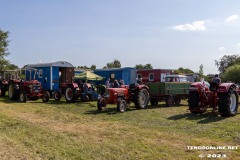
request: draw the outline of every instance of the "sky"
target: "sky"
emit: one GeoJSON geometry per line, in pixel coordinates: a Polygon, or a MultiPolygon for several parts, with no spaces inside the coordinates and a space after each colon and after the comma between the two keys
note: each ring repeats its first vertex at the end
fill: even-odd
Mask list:
{"type": "Polygon", "coordinates": [[[11,54],[7,57],[12,63],[22,67],[27,64],[44,63],[60,61],[67,61],[71,63],[75,66],[90,66],[94,64],[99,68],[105,67],[106,63],[111,62],[115,59],[119,60],[123,67],[133,67],[137,64],[145,64],[150,63],[155,68],[167,69],[188,68],[195,72],[199,72],[199,65],[203,65],[204,74],[212,74],[219,73],[215,64],[215,60],[219,60],[223,55],[239,54],[240,48],[240,0],[139,0],[41,0],[37,1],[29,0],[0,0],[1,7],[0,16],[0,29],[10,32],[9,37],[10,42],[8,47],[11,54]]]}

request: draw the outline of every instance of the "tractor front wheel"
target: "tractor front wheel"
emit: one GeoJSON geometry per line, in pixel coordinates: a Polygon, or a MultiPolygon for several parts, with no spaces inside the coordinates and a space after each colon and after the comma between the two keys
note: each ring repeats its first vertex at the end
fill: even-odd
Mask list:
{"type": "Polygon", "coordinates": [[[27,98],[26,93],[22,91],[19,96],[19,98],[20,102],[25,103],[26,103],[27,98]]]}
{"type": "Polygon", "coordinates": [[[9,86],[8,94],[10,99],[13,100],[18,100],[19,96],[19,92],[16,87],[17,84],[11,83],[9,86]]]}
{"type": "Polygon", "coordinates": [[[58,91],[54,93],[54,98],[56,101],[60,101],[61,97],[61,93],[58,91]]]}
{"type": "Polygon", "coordinates": [[[50,98],[50,93],[48,91],[44,91],[42,99],[43,102],[48,102],[50,98]]]}
{"type": "Polygon", "coordinates": [[[99,100],[98,98],[97,107],[100,112],[101,111],[106,108],[107,102],[105,98],[100,98],[99,100]]]}
{"type": "Polygon", "coordinates": [[[220,93],[219,96],[219,104],[218,109],[219,107],[219,113],[222,115],[220,116],[226,117],[235,116],[237,113],[238,109],[238,105],[239,101],[238,98],[238,94],[235,88],[234,89],[230,91],[227,93],[220,93]]]}
{"type": "Polygon", "coordinates": [[[126,100],[122,99],[119,99],[117,105],[117,111],[122,112],[122,113],[126,111],[127,105],[127,104],[126,100]]]}
{"type": "Polygon", "coordinates": [[[75,102],[76,98],[75,92],[73,88],[71,87],[67,87],[65,91],[65,98],[67,102],[75,102]]]}
{"type": "Polygon", "coordinates": [[[149,92],[145,89],[139,89],[141,90],[137,90],[135,93],[134,98],[134,103],[137,109],[143,109],[147,107],[148,106],[149,98],[149,92]]]}

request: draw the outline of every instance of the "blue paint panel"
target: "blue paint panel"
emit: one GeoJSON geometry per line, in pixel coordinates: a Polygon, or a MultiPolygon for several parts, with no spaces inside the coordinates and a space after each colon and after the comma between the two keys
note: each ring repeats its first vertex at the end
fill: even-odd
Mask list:
{"type": "Polygon", "coordinates": [[[111,74],[115,74],[115,79],[120,79],[124,80],[125,84],[128,85],[132,83],[135,83],[136,81],[136,69],[132,68],[121,68],[117,69],[98,69],[93,72],[103,77],[105,77],[104,82],[105,83],[107,78],[110,78],[111,74]]]}
{"type": "Polygon", "coordinates": [[[52,67],[52,90],[57,91],[59,90],[59,84],[60,86],[59,79],[59,67],[52,67]]]}

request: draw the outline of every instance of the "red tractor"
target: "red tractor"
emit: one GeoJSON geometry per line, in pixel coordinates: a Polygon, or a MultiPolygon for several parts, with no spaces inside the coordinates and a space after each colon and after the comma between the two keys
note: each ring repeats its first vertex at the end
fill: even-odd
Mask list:
{"type": "Polygon", "coordinates": [[[120,112],[125,112],[128,105],[132,102],[134,103],[136,108],[139,109],[143,109],[147,107],[148,106],[149,98],[149,89],[147,86],[143,85],[136,84],[132,84],[129,86],[122,86],[122,88],[107,88],[104,94],[100,95],[98,101],[97,106],[100,111],[104,109],[105,108],[107,104],[117,104],[117,110],[120,112]]]}
{"type": "MultiPolygon", "coordinates": [[[[35,80],[24,81],[19,79],[10,79],[8,83],[8,95],[11,100],[20,100],[20,102],[25,102],[28,100],[37,100],[41,97],[43,102],[48,102],[49,100],[50,94],[46,91],[43,90],[42,87],[41,83],[39,81],[35,80]]],[[[29,70],[29,72],[33,71],[34,70],[29,70]]],[[[35,76],[36,72],[35,74],[34,72],[34,78],[35,76]]]]}
{"type": "Polygon", "coordinates": [[[234,116],[237,114],[238,106],[239,101],[237,92],[238,88],[235,84],[231,83],[224,83],[220,85],[218,83],[214,83],[214,82],[210,83],[210,87],[205,84],[203,80],[202,82],[197,82],[193,83],[190,87],[188,103],[190,112],[195,114],[199,113],[203,113],[207,111],[207,108],[211,107],[213,113],[218,110],[219,114],[224,117],[234,116]]]}

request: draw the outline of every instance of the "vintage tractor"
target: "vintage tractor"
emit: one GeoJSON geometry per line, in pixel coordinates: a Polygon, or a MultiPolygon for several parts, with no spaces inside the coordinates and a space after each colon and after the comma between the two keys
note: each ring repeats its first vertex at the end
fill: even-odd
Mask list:
{"type": "MultiPolygon", "coordinates": [[[[39,81],[32,79],[34,80],[25,81],[18,79],[11,79],[8,83],[8,95],[11,100],[20,100],[20,102],[25,102],[28,100],[37,100],[41,97],[43,102],[48,102],[49,100],[49,96],[50,96],[48,92],[43,90],[42,87],[41,83],[39,81]]],[[[35,71],[30,69],[29,69],[28,72],[35,71]]],[[[34,76],[36,74],[35,72],[34,76]]]]}
{"type": "Polygon", "coordinates": [[[8,81],[4,79],[3,79],[1,80],[0,81],[0,96],[4,97],[8,89],[8,81]]]}
{"type": "Polygon", "coordinates": [[[197,82],[193,83],[190,87],[188,103],[190,112],[195,114],[199,113],[203,113],[207,111],[207,108],[212,108],[212,112],[214,113],[218,110],[219,114],[224,117],[234,116],[237,114],[238,106],[239,98],[238,100],[238,95],[237,91],[238,89],[236,85],[232,83],[224,83],[220,85],[218,83],[214,83],[214,82],[210,83],[210,87],[205,84],[203,80],[202,82],[197,82]]]}
{"type": "MultiPolygon", "coordinates": [[[[97,100],[98,98],[98,93],[94,90],[92,85],[89,83],[77,84],[79,83],[62,83],[61,86],[61,94],[60,93],[59,91],[58,96],[62,96],[61,95],[62,94],[65,95],[65,98],[67,102],[75,102],[79,97],[82,101],[87,102],[91,100],[97,100]]],[[[53,96],[56,97],[56,95],[53,96]]]]}
{"type": "Polygon", "coordinates": [[[147,107],[148,106],[149,98],[149,89],[148,87],[144,85],[140,85],[136,83],[137,84],[130,84],[130,86],[122,86],[122,88],[107,88],[104,94],[100,95],[98,101],[97,106],[98,110],[102,110],[107,107],[105,106],[108,104],[117,104],[117,110],[120,112],[125,112],[128,105],[129,106],[131,101],[132,102],[135,104],[136,109],[143,109],[147,107]]]}

